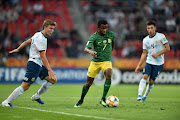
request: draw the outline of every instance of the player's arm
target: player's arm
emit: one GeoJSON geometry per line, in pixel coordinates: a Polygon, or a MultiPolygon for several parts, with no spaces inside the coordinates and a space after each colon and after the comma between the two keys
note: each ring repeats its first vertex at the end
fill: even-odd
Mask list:
{"type": "Polygon", "coordinates": [[[84,51],[90,54],[95,57],[97,57],[96,53],[97,55],[97,52],[92,50],[90,49],[92,48],[86,47],[85,47],[84,51]]]}
{"type": "Polygon", "coordinates": [[[167,53],[169,50],[170,52],[170,47],[168,43],[164,44],[164,46],[165,48],[161,51],[157,53],[152,55],[153,58],[155,58],[159,56],[160,55],[167,53]]]}
{"type": "Polygon", "coordinates": [[[112,42],[112,52],[114,50],[115,46],[115,39],[113,39],[112,42]]]}
{"type": "Polygon", "coordinates": [[[135,70],[135,73],[138,73],[140,70],[141,65],[143,64],[146,59],[148,52],[148,51],[144,49],[139,62],[135,70]]]}
{"type": "Polygon", "coordinates": [[[19,47],[11,51],[9,51],[9,53],[13,53],[18,52],[23,48],[28,45],[31,44],[31,39],[27,39],[29,40],[24,41],[19,47]]]}
{"type": "Polygon", "coordinates": [[[40,56],[42,60],[44,66],[47,68],[49,77],[51,79],[57,80],[57,77],[56,79],[55,74],[52,70],[46,57],[46,52],[44,51],[40,51],[40,56]]]}
{"type": "Polygon", "coordinates": [[[90,54],[95,57],[97,57],[97,52],[92,50],[91,47],[92,49],[93,44],[96,39],[96,37],[94,33],[93,36],[92,34],[88,41],[84,50],[86,52],[90,54]]]}

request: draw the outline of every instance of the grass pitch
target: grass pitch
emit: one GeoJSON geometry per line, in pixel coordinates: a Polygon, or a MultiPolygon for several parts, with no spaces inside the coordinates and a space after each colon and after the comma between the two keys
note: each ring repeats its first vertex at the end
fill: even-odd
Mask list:
{"type": "MultiPolygon", "coordinates": [[[[0,119],[3,120],[58,120],[56,119],[63,120],[93,120],[98,119],[96,120],[104,119],[108,120],[112,119],[117,120],[115,119],[124,120],[162,120],[180,120],[180,85],[162,85],[156,84],[151,92],[145,102],[141,103],[136,101],[138,85],[131,85],[123,84],[116,86],[111,86],[110,90],[107,96],[114,95],[118,97],[120,102],[118,108],[105,108],[100,105],[99,102],[101,98],[103,90],[103,86],[98,86],[92,85],[88,93],[85,98],[84,103],[80,108],[73,108],[74,104],[76,104],[80,97],[83,85],[79,85],[59,84],[55,85],[44,94],[40,98],[46,103],[43,105],[41,105],[36,102],[31,101],[31,96],[37,92],[41,85],[33,84],[30,89],[25,92],[11,104],[18,107],[11,108],[7,107],[0,107],[0,119]]],[[[0,103],[9,96],[12,91],[21,84],[0,84],[0,103]]]]}

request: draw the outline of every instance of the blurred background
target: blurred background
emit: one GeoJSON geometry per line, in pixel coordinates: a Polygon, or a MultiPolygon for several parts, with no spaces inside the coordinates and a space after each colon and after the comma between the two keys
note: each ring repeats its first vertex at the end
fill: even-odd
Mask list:
{"type": "MultiPolygon", "coordinates": [[[[84,53],[84,49],[89,37],[97,30],[97,21],[101,19],[107,19],[109,26],[109,30],[115,32],[116,37],[115,40],[115,49],[112,53],[112,60],[114,68],[112,84],[129,83],[138,83],[142,76],[142,73],[134,74],[134,70],[139,61],[142,50],[142,41],[144,37],[148,35],[146,29],[146,22],[149,18],[155,20],[157,24],[157,31],[165,34],[166,37],[169,42],[171,49],[172,50],[165,55],[165,59],[164,70],[159,76],[156,82],[159,83],[180,83],[180,33],[179,35],[180,27],[180,0],[103,0],[0,0],[0,83],[20,83],[26,71],[26,66],[28,58],[29,47],[24,48],[18,54],[8,54],[8,51],[18,47],[22,42],[30,38],[36,32],[42,30],[42,24],[45,19],[50,19],[57,22],[57,28],[50,39],[48,39],[47,57],[51,66],[56,73],[59,80],[58,83],[86,83],[86,73],[92,57],[88,54],[84,53]]],[[[101,72],[97,77],[94,83],[97,84],[103,84],[104,78],[103,74],[101,72]]],[[[41,81],[37,79],[37,83],[41,83],[41,81]]]]}

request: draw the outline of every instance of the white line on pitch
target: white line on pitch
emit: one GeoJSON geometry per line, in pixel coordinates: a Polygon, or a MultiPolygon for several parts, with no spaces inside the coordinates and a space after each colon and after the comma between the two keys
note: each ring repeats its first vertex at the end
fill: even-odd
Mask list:
{"type": "Polygon", "coordinates": [[[61,114],[65,115],[69,115],[81,117],[92,118],[98,119],[111,120],[123,120],[125,119],[121,119],[107,118],[95,116],[84,115],[78,114],[69,113],[61,112],[56,111],[44,110],[34,108],[24,107],[16,106],[14,107],[20,108],[27,109],[31,110],[44,112],[53,113],[61,114]]]}

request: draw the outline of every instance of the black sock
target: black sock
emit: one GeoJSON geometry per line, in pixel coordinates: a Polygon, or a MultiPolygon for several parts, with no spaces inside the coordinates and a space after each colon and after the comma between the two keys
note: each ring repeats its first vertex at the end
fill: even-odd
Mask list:
{"type": "Polygon", "coordinates": [[[81,99],[79,100],[83,101],[85,96],[87,93],[89,89],[89,87],[85,88],[87,87],[83,86],[81,97],[81,99]]]}
{"type": "Polygon", "coordinates": [[[105,100],[105,98],[108,92],[111,85],[111,79],[106,79],[104,86],[104,89],[102,99],[105,100]]]}

